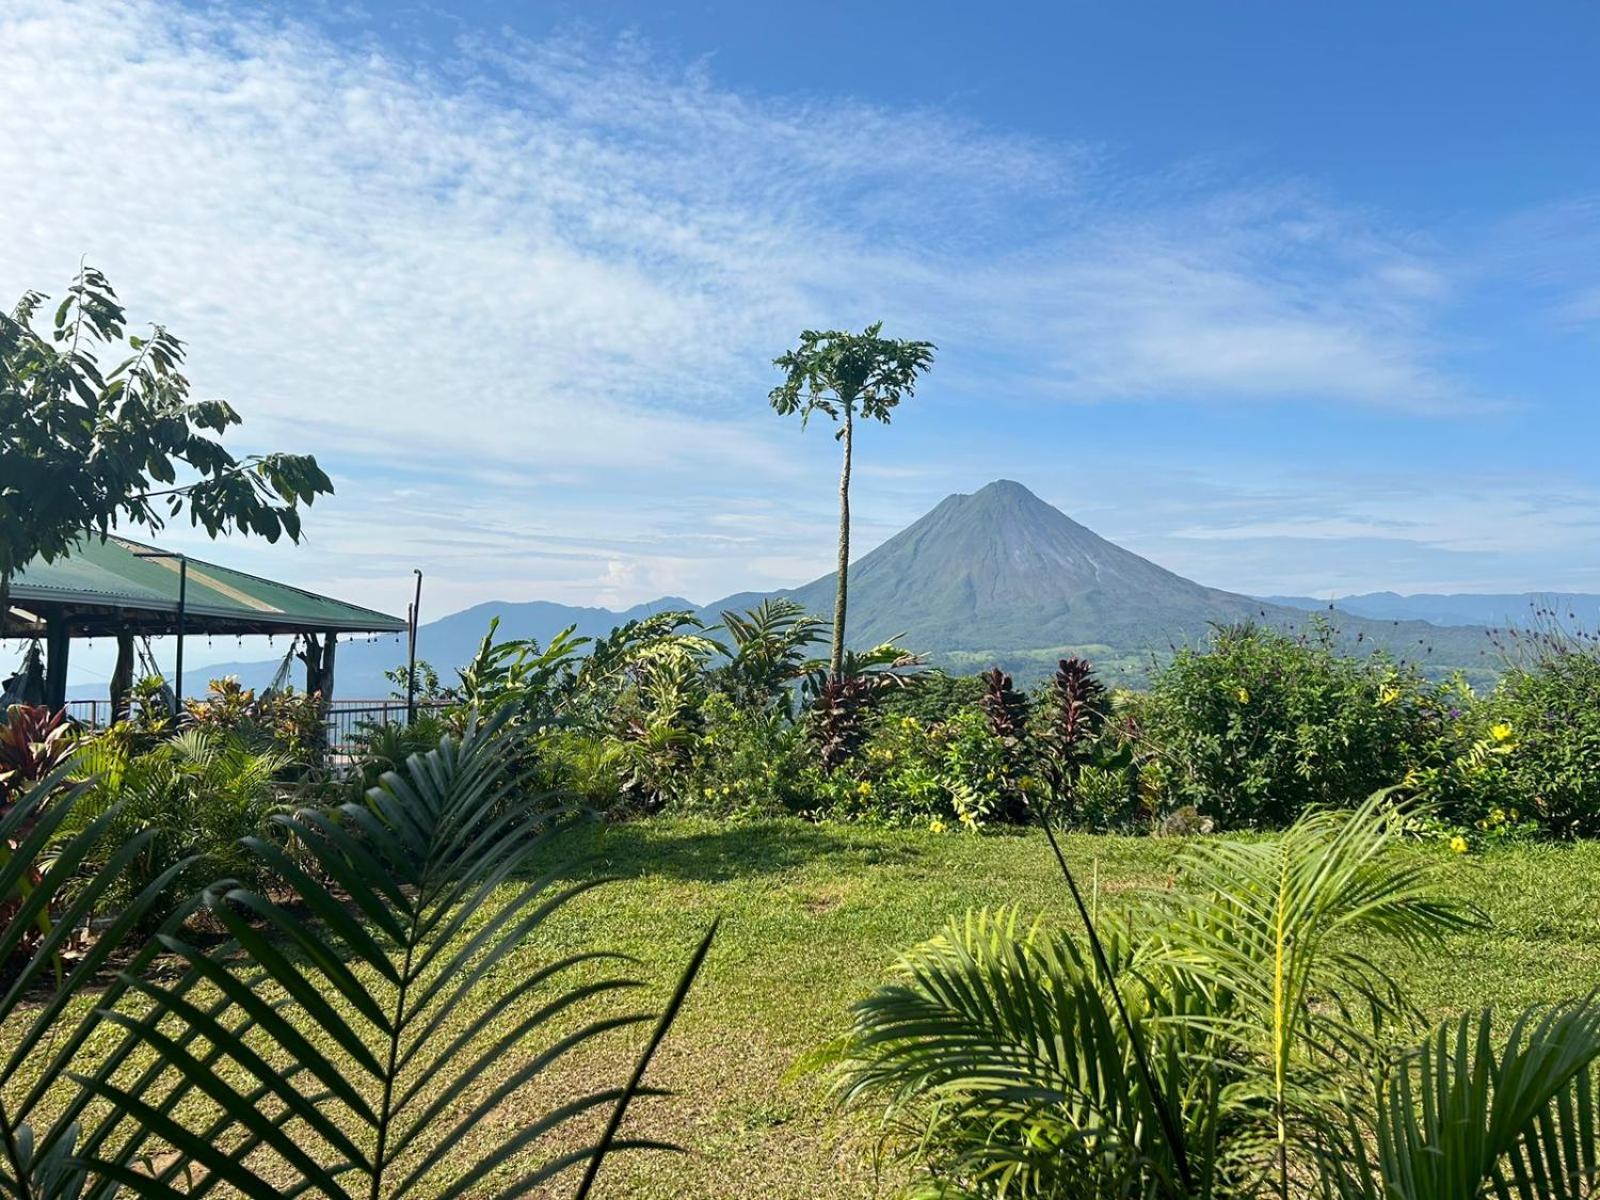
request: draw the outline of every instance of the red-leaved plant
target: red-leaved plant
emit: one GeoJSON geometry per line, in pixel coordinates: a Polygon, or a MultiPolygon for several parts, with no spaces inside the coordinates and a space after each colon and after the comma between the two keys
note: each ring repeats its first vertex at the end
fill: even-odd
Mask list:
{"type": "Polygon", "coordinates": [[[53,713],[45,706],[18,704],[7,708],[5,725],[0,726],[0,813],[7,809],[16,796],[49,775],[67,760],[73,749],[74,727],[68,722],[65,708],[53,713]]]}

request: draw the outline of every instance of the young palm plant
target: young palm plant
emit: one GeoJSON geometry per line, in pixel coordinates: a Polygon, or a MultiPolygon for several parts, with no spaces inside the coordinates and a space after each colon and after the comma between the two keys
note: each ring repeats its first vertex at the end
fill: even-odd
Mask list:
{"type": "Polygon", "coordinates": [[[1236,1097],[1259,1117],[1256,1130],[1275,1193],[1288,1197],[1299,1150],[1317,1146],[1360,1095],[1349,1086],[1350,1065],[1370,1062],[1377,1051],[1376,1033],[1395,1017],[1415,1017],[1397,981],[1371,956],[1374,945],[1387,943],[1418,954],[1434,949],[1445,935],[1481,925],[1479,913],[1439,898],[1424,863],[1395,861],[1386,798],[1381,792],[1352,813],[1314,811],[1277,838],[1253,842],[1218,839],[1195,843],[1179,864],[1182,910],[1155,932],[1148,952],[1177,974],[1180,986],[1211,997],[1204,1023],[1217,1038],[1219,1054],[1254,1066],[1236,1097]]]}
{"type": "Polygon", "coordinates": [[[1164,990],[1155,978],[1133,974],[1127,939],[1109,938],[1106,972],[1069,937],[1019,926],[1014,911],[973,914],[902,958],[896,981],[857,1005],[849,1035],[821,1058],[839,1064],[839,1097],[848,1108],[880,1106],[886,1119],[883,1147],[914,1159],[927,1171],[906,1193],[916,1197],[1195,1197],[1221,1194],[1229,1170],[1225,1073],[1205,1053],[1203,1036],[1171,1018],[1190,998],[1164,990]],[[1124,1010],[1144,1034],[1140,1047],[1131,1042],[1124,1010]]]}
{"type": "Polygon", "coordinates": [[[277,817],[301,852],[293,858],[272,839],[250,838],[250,849],[297,894],[296,904],[228,881],[207,889],[200,902],[235,947],[226,953],[171,927],[156,940],[179,968],[159,975],[128,972],[120,980],[142,1003],[105,1008],[106,1019],[124,1028],[132,1065],[113,1063],[77,1074],[85,1095],[109,1102],[122,1124],[81,1144],[74,1156],[94,1182],[85,1199],[125,1187],[138,1195],[201,1195],[217,1189],[262,1199],[304,1193],[333,1197],[520,1195],[576,1165],[586,1166],[576,1194],[585,1195],[609,1150],[657,1143],[618,1136],[632,1098],[654,1092],[642,1083],[646,1068],[710,947],[708,931],[662,1012],[596,1010],[593,1003],[640,986],[607,966],[617,955],[578,952],[510,974],[513,953],[589,881],[557,888],[554,876],[518,882],[565,812],[519,789],[506,739],[511,707],[386,775],[364,802],[277,817]],[[556,1063],[610,1031],[653,1026],[629,1080],[530,1109],[524,1089],[556,1063]],[[122,1139],[158,1138],[168,1152],[144,1168],[130,1162],[122,1139]],[[598,1137],[570,1126],[610,1110],[610,1119],[598,1137]]]}
{"type": "Polygon", "coordinates": [[[1395,1067],[1380,1071],[1376,1118],[1370,1130],[1353,1124],[1339,1154],[1328,1158],[1325,1173],[1347,1200],[1451,1200],[1456,1197],[1492,1196],[1520,1200],[1574,1200],[1595,1195],[1600,1181],[1600,1136],[1595,1107],[1595,1063],[1600,1057],[1600,994],[1552,1007],[1532,1007],[1515,1016],[1501,1042],[1496,1045],[1494,1013],[1486,1009],[1443,1024],[1395,1067]]]}
{"type": "Polygon", "coordinates": [[[850,1033],[831,1053],[847,1105],[878,1105],[888,1115],[888,1145],[902,1149],[922,1167],[910,1195],[960,1197],[1109,1196],[1339,1196],[1349,1200],[1440,1200],[1487,1196],[1558,1200],[1594,1195],[1600,1140],[1592,1092],[1600,1044],[1600,998],[1524,1012],[1497,1045],[1488,1012],[1437,1029],[1420,1048],[1397,1059],[1388,1048],[1397,1018],[1414,1016],[1399,985],[1376,961],[1378,941],[1415,953],[1481,921],[1476,912],[1437,899],[1417,858],[1396,859],[1380,796],[1350,814],[1313,814],[1276,840],[1199,843],[1186,854],[1173,900],[1141,911],[1142,928],[1090,917],[1089,951],[1067,937],[1020,929],[1012,914],[973,917],[905,956],[897,980],[858,1005],[850,1033]]]}
{"type": "Polygon", "coordinates": [[[786,717],[792,717],[794,696],[792,685],[807,673],[807,648],[825,637],[828,623],[808,614],[803,606],[792,600],[770,597],[745,612],[723,611],[720,627],[726,631],[733,646],[721,648],[725,661],[714,672],[716,682],[741,707],[754,713],[777,709],[786,717]]]}

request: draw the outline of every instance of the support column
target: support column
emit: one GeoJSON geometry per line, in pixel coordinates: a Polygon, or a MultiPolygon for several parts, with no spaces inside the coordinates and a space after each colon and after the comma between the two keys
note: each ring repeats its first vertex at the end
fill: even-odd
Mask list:
{"type": "Polygon", "coordinates": [[[332,632],[321,634],[304,634],[305,649],[299,655],[306,668],[305,689],[308,695],[320,693],[325,705],[331,699],[334,681],[334,672],[336,645],[336,634],[332,632]]]}
{"type": "Polygon", "coordinates": [[[69,630],[65,617],[54,617],[46,621],[46,705],[53,713],[64,706],[70,642],[69,630]]]}
{"type": "Polygon", "coordinates": [[[111,725],[125,720],[134,676],[135,658],[134,638],[132,632],[119,632],[117,636],[117,660],[110,682],[111,725]]]}
{"type": "Polygon", "coordinates": [[[333,697],[335,678],[335,657],[337,645],[337,635],[330,631],[324,635],[325,639],[320,686],[324,711],[326,711],[333,697]]]}

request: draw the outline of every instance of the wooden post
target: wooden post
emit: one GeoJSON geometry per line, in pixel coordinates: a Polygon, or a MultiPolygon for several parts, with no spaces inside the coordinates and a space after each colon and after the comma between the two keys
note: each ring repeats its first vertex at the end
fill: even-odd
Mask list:
{"type": "Polygon", "coordinates": [[[320,663],[320,646],[317,635],[313,633],[303,635],[304,647],[298,654],[305,666],[305,691],[308,696],[317,692],[317,676],[320,663]]]}
{"type": "Polygon", "coordinates": [[[70,634],[65,615],[46,619],[46,706],[53,712],[64,707],[70,642],[70,634]]]}
{"type": "Polygon", "coordinates": [[[331,631],[325,634],[320,684],[319,689],[322,694],[323,709],[325,713],[332,700],[335,680],[335,659],[337,644],[337,634],[331,631]]]}
{"type": "Polygon", "coordinates": [[[117,634],[117,661],[110,680],[110,704],[111,708],[110,725],[127,719],[129,698],[133,681],[135,661],[134,635],[130,632],[122,631],[117,634]]]}

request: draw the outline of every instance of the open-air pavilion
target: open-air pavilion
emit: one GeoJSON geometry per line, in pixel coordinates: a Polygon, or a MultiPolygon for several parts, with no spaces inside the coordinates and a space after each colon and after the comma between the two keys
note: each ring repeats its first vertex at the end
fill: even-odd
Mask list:
{"type": "Polygon", "coordinates": [[[8,611],[0,615],[0,638],[38,638],[44,646],[43,701],[54,710],[64,704],[71,641],[78,638],[116,639],[119,654],[109,687],[113,718],[124,712],[134,676],[136,639],[171,635],[178,638],[176,683],[181,691],[183,638],[192,635],[281,635],[299,638],[307,693],[332,695],[337,635],[400,633],[408,630],[408,621],[288,585],[120,537],[87,537],[71,554],[48,564],[35,560],[12,579],[8,611]]]}

